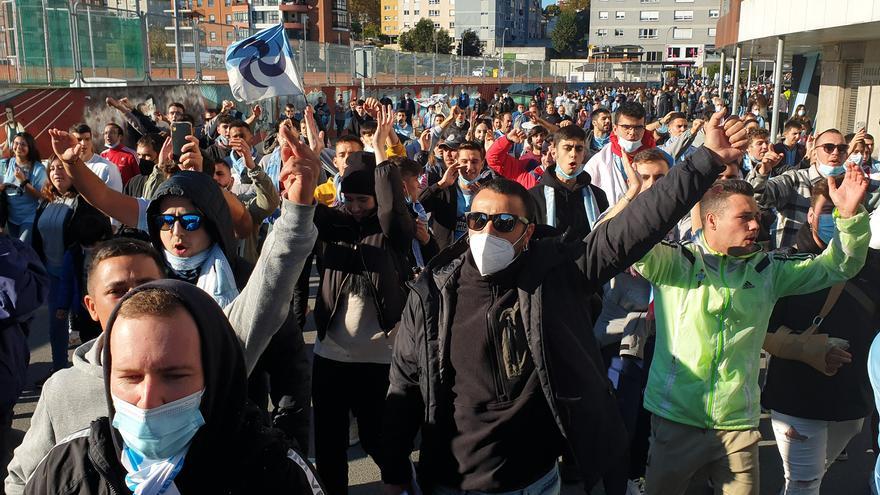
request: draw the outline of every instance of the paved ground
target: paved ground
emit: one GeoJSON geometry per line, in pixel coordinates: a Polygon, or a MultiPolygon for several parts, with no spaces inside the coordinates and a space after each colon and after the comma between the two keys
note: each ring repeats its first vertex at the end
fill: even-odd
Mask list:
{"type": "MultiPolygon", "coordinates": [[[[870,491],[867,484],[875,458],[871,451],[870,426],[866,425],[862,433],[853,440],[848,448],[849,460],[835,464],[826,475],[822,490],[822,495],[869,495],[870,491]]],[[[14,433],[12,440],[17,446],[30,424],[30,418],[39,396],[39,390],[32,386],[34,382],[47,374],[50,368],[50,354],[46,331],[46,316],[44,311],[34,324],[30,341],[32,352],[28,387],[22,395],[16,408],[13,425],[14,433]]],[[[761,494],[773,495],[780,492],[782,484],[781,460],[776,449],[769,421],[765,419],[760,426],[765,439],[761,444],[760,451],[761,473],[761,494]]],[[[362,495],[380,493],[378,469],[359,447],[350,449],[349,458],[351,495],[362,495]]],[[[567,485],[563,491],[566,495],[583,493],[581,486],[567,485]]],[[[308,343],[314,342],[315,331],[308,331],[305,336],[308,343]]],[[[8,445],[1,453],[11,454],[13,445],[8,445]]],[[[599,495],[603,493],[600,488],[596,488],[591,495],[599,495]]]]}

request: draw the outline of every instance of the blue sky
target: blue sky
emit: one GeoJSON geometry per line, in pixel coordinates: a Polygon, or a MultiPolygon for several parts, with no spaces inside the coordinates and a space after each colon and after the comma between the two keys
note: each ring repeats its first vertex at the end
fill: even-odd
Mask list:
{"type": "Polygon", "coordinates": [[[546,7],[548,5],[557,3],[556,0],[542,0],[542,7],[546,7]]]}

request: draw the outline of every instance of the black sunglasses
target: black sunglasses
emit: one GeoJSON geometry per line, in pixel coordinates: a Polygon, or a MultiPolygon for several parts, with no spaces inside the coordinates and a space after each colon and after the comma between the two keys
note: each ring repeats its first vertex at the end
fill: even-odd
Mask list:
{"type": "Polygon", "coordinates": [[[181,226],[187,231],[197,231],[201,226],[203,215],[196,213],[188,213],[190,214],[178,215],[170,215],[166,214],[156,215],[153,220],[155,224],[160,230],[165,231],[172,230],[175,223],[180,222],[181,226]]]}
{"type": "Polygon", "coordinates": [[[846,144],[841,144],[837,145],[830,143],[826,143],[819,146],[829,155],[834,151],[835,147],[840,155],[844,155],[848,154],[849,146],[846,144]]]}
{"type": "Polygon", "coordinates": [[[519,216],[507,213],[492,214],[492,215],[480,212],[471,212],[466,215],[466,221],[469,229],[476,231],[482,231],[491,220],[496,231],[503,233],[508,233],[512,231],[518,222],[527,225],[530,223],[527,219],[519,216]]]}

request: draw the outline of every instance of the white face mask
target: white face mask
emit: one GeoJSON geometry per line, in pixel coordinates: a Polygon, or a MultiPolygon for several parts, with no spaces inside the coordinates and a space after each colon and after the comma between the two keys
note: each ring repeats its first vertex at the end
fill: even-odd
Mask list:
{"type": "MultiPolygon", "coordinates": [[[[481,276],[487,276],[499,272],[511,264],[517,256],[513,244],[502,238],[483,232],[469,235],[469,246],[470,250],[481,276]]],[[[516,241],[518,243],[525,233],[516,241]]]]}
{"type": "Polygon", "coordinates": [[[802,109],[800,110],[798,110],[797,113],[798,116],[803,116],[805,115],[805,111],[802,109]]]}
{"type": "Polygon", "coordinates": [[[860,153],[854,153],[846,160],[858,166],[861,166],[863,158],[862,154],[860,153]]]}
{"type": "Polygon", "coordinates": [[[636,151],[641,145],[641,141],[631,141],[618,136],[618,142],[621,147],[624,151],[628,153],[632,153],[636,151]]]}

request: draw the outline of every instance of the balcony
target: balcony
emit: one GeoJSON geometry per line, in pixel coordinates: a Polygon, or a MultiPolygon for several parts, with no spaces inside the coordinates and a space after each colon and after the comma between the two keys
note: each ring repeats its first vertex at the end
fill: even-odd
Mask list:
{"type": "Polygon", "coordinates": [[[300,30],[302,30],[304,27],[303,23],[299,22],[285,22],[283,25],[285,29],[300,30]]]}
{"type": "Polygon", "coordinates": [[[279,9],[283,12],[305,13],[309,13],[310,6],[304,1],[300,0],[300,1],[287,2],[279,4],[279,9]]]}

